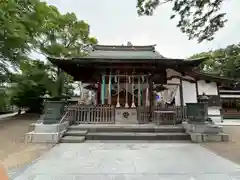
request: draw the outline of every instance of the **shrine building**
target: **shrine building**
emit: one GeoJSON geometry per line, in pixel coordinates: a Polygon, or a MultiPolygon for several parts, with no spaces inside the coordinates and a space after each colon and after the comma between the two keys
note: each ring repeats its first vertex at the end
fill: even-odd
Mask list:
{"type": "MultiPolygon", "coordinates": [[[[82,57],[62,58],[49,57],[48,59],[55,65],[73,77],[74,81],[78,81],[89,84],[96,93],[93,103],[90,105],[92,110],[97,107],[98,111],[90,110],[94,113],[85,121],[89,122],[110,123],[146,123],[155,122],[154,118],[158,117],[158,112],[161,112],[160,118],[170,117],[171,111],[175,119],[174,123],[181,123],[185,117],[184,110],[187,103],[197,103],[202,95],[208,96],[208,115],[214,122],[218,122],[222,121],[220,94],[219,88],[223,85],[234,83],[234,80],[214,76],[200,72],[199,66],[206,58],[196,59],[188,59],[168,58],[162,55],[156,50],[154,45],[144,46],[134,46],[128,43],[128,46],[118,45],[93,45],[90,50],[87,56],[82,57]],[[109,107],[112,112],[108,115],[100,114],[100,108],[109,107]]],[[[80,123],[84,123],[81,116],[80,123]]]]}

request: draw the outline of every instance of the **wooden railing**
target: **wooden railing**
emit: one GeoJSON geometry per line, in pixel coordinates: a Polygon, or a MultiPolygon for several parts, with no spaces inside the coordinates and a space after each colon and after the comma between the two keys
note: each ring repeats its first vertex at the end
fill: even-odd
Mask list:
{"type": "MultiPolygon", "coordinates": [[[[151,119],[150,121],[157,124],[157,125],[164,124],[178,124],[186,120],[186,107],[174,106],[166,107],[158,106],[154,106],[152,109],[152,114],[151,119]]],[[[137,118],[139,122],[139,123],[143,124],[145,123],[149,123],[150,109],[149,107],[138,107],[137,110],[137,118]]]]}
{"type": "Polygon", "coordinates": [[[67,117],[71,124],[85,124],[83,123],[93,124],[97,123],[102,124],[115,123],[115,107],[110,105],[71,105],[67,107],[68,115],[68,117],[67,117]]]}

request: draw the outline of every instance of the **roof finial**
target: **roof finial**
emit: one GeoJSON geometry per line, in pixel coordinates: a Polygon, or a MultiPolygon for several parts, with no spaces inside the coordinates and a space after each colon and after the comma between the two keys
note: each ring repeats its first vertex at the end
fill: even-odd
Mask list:
{"type": "Polygon", "coordinates": [[[127,46],[133,46],[131,42],[129,40],[127,43],[127,46]]]}

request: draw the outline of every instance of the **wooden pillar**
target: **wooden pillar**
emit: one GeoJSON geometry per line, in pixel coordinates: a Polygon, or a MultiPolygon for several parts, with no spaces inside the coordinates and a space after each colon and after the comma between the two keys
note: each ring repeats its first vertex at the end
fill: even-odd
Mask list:
{"type": "Polygon", "coordinates": [[[101,83],[99,81],[97,84],[98,86],[97,95],[96,99],[97,97],[97,104],[98,104],[102,103],[100,102],[101,96],[101,83]]]}
{"type": "Polygon", "coordinates": [[[141,105],[141,91],[140,80],[140,76],[138,76],[138,107],[142,106],[141,105]]]}
{"type": "Polygon", "coordinates": [[[197,101],[198,102],[199,93],[198,86],[198,81],[197,78],[195,83],[196,89],[197,101]]]}
{"type": "Polygon", "coordinates": [[[183,116],[184,118],[183,114],[184,116],[184,108],[183,110],[184,106],[183,92],[183,87],[182,78],[180,78],[180,84],[179,88],[180,94],[180,100],[181,110],[182,120],[183,122],[183,116]]]}
{"type": "Polygon", "coordinates": [[[152,121],[152,116],[153,112],[152,114],[153,110],[153,77],[151,74],[149,77],[149,102],[150,100],[149,105],[149,113],[150,111],[149,117],[149,121],[152,121]]]}

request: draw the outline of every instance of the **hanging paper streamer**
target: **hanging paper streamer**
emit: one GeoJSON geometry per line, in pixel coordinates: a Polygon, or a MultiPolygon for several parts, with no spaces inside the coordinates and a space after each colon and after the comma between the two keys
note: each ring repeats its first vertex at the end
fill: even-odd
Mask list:
{"type": "Polygon", "coordinates": [[[134,92],[134,76],[132,76],[132,103],[131,107],[134,108],[136,107],[134,97],[135,99],[134,92]]]}
{"type": "Polygon", "coordinates": [[[128,104],[128,81],[129,79],[126,72],[126,93],[125,98],[126,96],[125,103],[125,107],[128,108],[129,107],[128,104]]]}
{"type": "Polygon", "coordinates": [[[109,84],[108,91],[108,104],[111,104],[111,93],[112,85],[112,81],[111,83],[112,79],[111,73],[110,71],[109,78],[109,82],[108,86],[109,84]]]}
{"type": "Polygon", "coordinates": [[[102,75],[102,79],[101,92],[101,104],[104,104],[105,96],[105,75],[102,75]]]}
{"type": "Polygon", "coordinates": [[[140,76],[142,77],[142,83],[144,83],[144,76],[140,76]]]}
{"type": "Polygon", "coordinates": [[[120,85],[120,77],[118,72],[118,78],[117,83],[118,81],[117,90],[117,103],[116,107],[120,107],[119,99],[120,85]]]}

